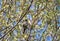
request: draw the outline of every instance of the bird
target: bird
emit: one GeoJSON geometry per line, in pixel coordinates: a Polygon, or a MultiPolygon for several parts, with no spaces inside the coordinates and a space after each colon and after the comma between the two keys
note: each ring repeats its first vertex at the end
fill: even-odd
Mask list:
{"type": "Polygon", "coordinates": [[[23,33],[25,33],[25,32],[28,27],[28,20],[26,18],[23,23],[23,33]]]}

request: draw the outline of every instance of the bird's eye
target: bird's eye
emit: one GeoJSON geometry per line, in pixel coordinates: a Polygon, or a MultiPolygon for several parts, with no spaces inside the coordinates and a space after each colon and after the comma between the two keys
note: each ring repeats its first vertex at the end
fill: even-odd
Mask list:
{"type": "Polygon", "coordinates": [[[24,20],[27,21],[27,19],[24,20]]]}

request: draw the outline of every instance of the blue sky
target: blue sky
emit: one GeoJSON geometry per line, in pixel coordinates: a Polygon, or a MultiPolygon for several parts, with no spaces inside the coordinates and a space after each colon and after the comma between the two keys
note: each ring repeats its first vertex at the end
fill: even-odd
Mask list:
{"type": "Polygon", "coordinates": [[[46,41],[52,41],[52,36],[47,36],[46,39],[46,41]]]}
{"type": "Polygon", "coordinates": [[[1,11],[1,7],[2,3],[1,5],[2,0],[0,0],[0,9],[1,11]]]}
{"type": "Polygon", "coordinates": [[[30,20],[32,20],[32,18],[31,14],[27,14],[27,18],[30,20]]]}

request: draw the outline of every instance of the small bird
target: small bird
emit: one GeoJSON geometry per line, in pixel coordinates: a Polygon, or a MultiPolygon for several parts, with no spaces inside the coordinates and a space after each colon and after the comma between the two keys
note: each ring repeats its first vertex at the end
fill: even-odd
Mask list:
{"type": "Polygon", "coordinates": [[[28,20],[26,18],[23,23],[23,30],[24,28],[23,32],[23,34],[28,27],[28,20]]]}

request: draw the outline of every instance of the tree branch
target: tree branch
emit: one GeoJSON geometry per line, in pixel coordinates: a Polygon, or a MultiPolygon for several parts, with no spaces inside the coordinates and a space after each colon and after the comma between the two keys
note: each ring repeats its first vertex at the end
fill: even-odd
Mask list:
{"type": "Polygon", "coordinates": [[[30,8],[33,2],[33,0],[32,0],[30,6],[28,7],[25,13],[21,13],[25,15],[21,16],[21,17],[16,25],[10,29],[6,34],[5,32],[5,35],[0,38],[1,39],[5,37],[8,33],[11,33],[18,24],[24,17],[28,12],[27,11],[29,11],[30,8]]]}

